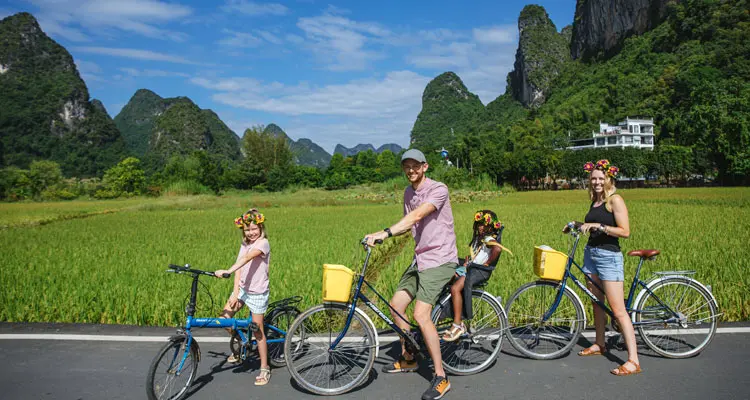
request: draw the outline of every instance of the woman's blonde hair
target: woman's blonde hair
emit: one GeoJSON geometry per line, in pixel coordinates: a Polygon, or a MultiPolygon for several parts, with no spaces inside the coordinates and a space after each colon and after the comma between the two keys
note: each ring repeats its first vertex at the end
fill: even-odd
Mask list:
{"type": "Polygon", "coordinates": [[[593,185],[592,186],[591,181],[593,174],[593,170],[589,178],[589,183],[588,187],[590,199],[593,202],[600,200],[604,202],[607,211],[612,212],[611,204],[610,206],[609,202],[610,198],[614,195],[616,191],[615,180],[608,174],[603,171],[597,170],[603,173],[604,177],[603,192],[603,199],[597,199],[597,194],[595,193],[593,185]]]}

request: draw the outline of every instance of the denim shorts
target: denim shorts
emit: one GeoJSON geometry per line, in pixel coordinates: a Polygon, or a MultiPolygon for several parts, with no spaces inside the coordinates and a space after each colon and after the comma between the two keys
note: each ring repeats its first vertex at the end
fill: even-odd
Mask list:
{"type": "Polygon", "coordinates": [[[612,281],[624,281],[624,269],[623,265],[624,261],[622,252],[617,252],[594,247],[586,246],[584,250],[584,262],[582,270],[587,274],[597,274],[601,280],[612,281]]]}

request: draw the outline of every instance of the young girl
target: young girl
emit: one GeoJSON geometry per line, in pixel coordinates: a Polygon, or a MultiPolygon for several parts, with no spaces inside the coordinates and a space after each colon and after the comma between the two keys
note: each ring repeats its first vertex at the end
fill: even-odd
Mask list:
{"type": "Polygon", "coordinates": [[[443,339],[447,341],[454,341],[467,331],[461,318],[471,319],[473,315],[471,301],[471,291],[473,286],[488,280],[497,263],[501,252],[505,250],[512,254],[509,250],[500,244],[502,232],[504,228],[494,212],[490,210],[480,210],[474,215],[473,236],[469,245],[471,254],[463,260],[459,259],[460,266],[456,271],[455,280],[451,287],[454,321],[452,327],[444,333],[443,339]],[[468,302],[463,302],[464,297],[470,298],[468,302]]]}
{"type": "MultiPolygon", "coordinates": [[[[227,270],[215,270],[215,276],[220,277],[226,273],[231,274],[240,269],[241,274],[235,274],[233,291],[225,306],[221,318],[231,318],[246,304],[250,309],[253,322],[259,327],[254,333],[257,343],[261,366],[260,372],[255,381],[255,385],[264,385],[268,383],[271,375],[267,357],[267,343],[264,333],[263,322],[269,299],[269,281],[268,272],[270,261],[270,245],[267,238],[265,226],[265,217],[256,209],[251,209],[235,220],[235,225],[242,230],[242,242],[236,262],[227,270]]],[[[234,363],[241,361],[232,354],[227,361],[234,363]]]]}

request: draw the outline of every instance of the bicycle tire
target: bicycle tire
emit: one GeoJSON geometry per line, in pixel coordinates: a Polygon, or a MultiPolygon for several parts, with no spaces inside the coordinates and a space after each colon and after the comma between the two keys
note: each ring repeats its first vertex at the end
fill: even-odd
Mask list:
{"type": "Polygon", "coordinates": [[[294,381],[304,390],[319,395],[341,395],[361,385],[368,377],[375,361],[376,349],[376,331],[362,311],[356,310],[346,335],[333,351],[328,350],[330,345],[342,330],[351,306],[343,304],[330,304],[326,303],[312,307],[301,314],[293,323],[286,336],[285,345],[286,365],[294,381]],[[353,374],[345,370],[348,369],[357,371],[353,374]],[[311,378],[320,378],[322,382],[315,381],[311,378]],[[343,383],[338,383],[338,377],[342,378],[343,383]],[[324,367],[326,371],[319,371],[324,367]]]}
{"type": "Polygon", "coordinates": [[[509,328],[506,333],[511,344],[517,351],[526,356],[535,359],[554,359],[568,353],[575,344],[585,324],[585,313],[583,305],[571,289],[566,286],[560,303],[550,319],[544,322],[540,321],[554,302],[560,287],[560,283],[545,281],[535,281],[521,287],[509,298],[506,309],[509,328]]]}
{"type": "MultiPolygon", "coordinates": [[[[269,324],[283,331],[287,332],[295,319],[298,317],[301,312],[295,308],[286,308],[272,314],[267,324],[269,324]]],[[[268,361],[271,366],[278,368],[284,367],[286,364],[286,360],[284,350],[285,345],[284,341],[279,343],[268,343],[268,361]]],[[[273,330],[265,326],[265,331],[266,339],[278,339],[286,336],[273,330]]]]}
{"type": "Polygon", "coordinates": [[[185,341],[173,340],[164,345],[159,351],[150,365],[147,380],[146,388],[148,400],[179,400],[185,397],[196,376],[199,359],[198,349],[195,340],[190,347],[190,352],[184,363],[180,375],[176,377],[174,369],[180,364],[185,347],[185,341]],[[175,379],[186,375],[187,379],[184,384],[174,385],[175,379]],[[163,374],[163,379],[158,379],[157,376],[163,374]],[[176,394],[170,389],[177,389],[176,394]]]}
{"type": "Polygon", "coordinates": [[[674,276],[665,278],[655,283],[650,287],[651,293],[644,291],[634,313],[634,322],[639,323],[650,320],[661,320],[652,324],[637,325],[639,334],[646,345],[659,355],[669,358],[686,358],[694,356],[701,352],[711,341],[716,333],[717,325],[717,306],[713,297],[702,284],[690,278],[674,276]],[[673,317],[672,311],[676,312],[680,317],[679,321],[667,322],[668,318],[673,317]]]}
{"type": "MultiPolygon", "coordinates": [[[[480,290],[472,290],[472,297],[473,319],[464,321],[468,332],[455,341],[451,342],[441,340],[440,343],[443,367],[448,372],[454,375],[468,375],[481,372],[491,366],[497,357],[502,347],[502,340],[507,324],[504,309],[491,294],[480,290]],[[478,341],[485,338],[488,340],[478,341]]],[[[440,334],[451,327],[453,322],[452,309],[452,295],[448,293],[439,300],[432,313],[432,320],[440,334]]]]}

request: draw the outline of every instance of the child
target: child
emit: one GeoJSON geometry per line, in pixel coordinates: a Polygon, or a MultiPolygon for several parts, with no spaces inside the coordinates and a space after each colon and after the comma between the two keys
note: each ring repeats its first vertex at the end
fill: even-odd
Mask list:
{"type": "MultiPolygon", "coordinates": [[[[236,262],[227,270],[215,270],[215,276],[220,277],[226,273],[230,274],[240,269],[241,273],[235,275],[233,292],[227,302],[221,315],[222,318],[231,318],[246,304],[251,312],[253,322],[259,327],[254,333],[257,343],[261,366],[260,372],[255,381],[255,386],[265,385],[269,382],[271,373],[268,363],[267,350],[267,344],[263,327],[264,314],[268,306],[269,292],[269,281],[268,272],[270,261],[270,248],[265,227],[265,217],[256,209],[251,209],[235,220],[235,225],[242,230],[242,244],[236,262]]],[[[240,361],[234,354],[227,359],[232,364],[240,361]]]]}
{"type": "Polygon", "coordinates": [[[469,245],[471,254],[463,260],[459,259],[459,266],[456,270],[456,276],[451,288],[454,321],[451,328],[443,334],[443,340],[453,342],[467,331],[462,321],[462,315],[468,319],[472,319],[471,292],[473,286],[488,280],[497,263],[501,252],[505,250],[512,254],[509,250],[500,244],[503,226],[493,211],[487,210],[480,210],[474,215],[473,236],[469,245]],[[463,297],[468,297],[469,301],[463,304],[463,297]]]}

